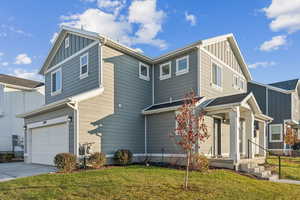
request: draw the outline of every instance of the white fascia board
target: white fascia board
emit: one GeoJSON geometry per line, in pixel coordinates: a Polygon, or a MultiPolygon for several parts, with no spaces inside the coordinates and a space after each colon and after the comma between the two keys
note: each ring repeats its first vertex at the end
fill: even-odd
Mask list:
{"type": "Polygon", "coordinates": [[[31,123],[27,124],[27,128],[30,129],[42,127],[58,124],[67,122],[68,120],[68,116],[64,116],[56,118],[53,119],[45,120],[38,122],[31,123]]]}
{"type": "Polygon", "coordinates": [[[73,102],[79,102],[95,97],[102,94],[104,92],[104,88],[105,87],[101,86],[100,87],[81,94],[74,96],[70,98],[69,99],[73,102]]]}
{"type": "Polygon", "coordinates": [[[287,90],[279,88],[269,85],[261,83],[259,83],[255,81],[250,81],[250,83],[251,83],[262,86],[275,91],[287,94],[291,94],[291,93],[295,91],[293,90],[287,90]]]}
{"type": "Polygon", "coordinates": [[[152,110],[146,111],[142,111],[142,114],[147,115],[160,113],[165,112],[177,110],[180,106],[174,106],[172,107],[163,108],[152,110]]]}

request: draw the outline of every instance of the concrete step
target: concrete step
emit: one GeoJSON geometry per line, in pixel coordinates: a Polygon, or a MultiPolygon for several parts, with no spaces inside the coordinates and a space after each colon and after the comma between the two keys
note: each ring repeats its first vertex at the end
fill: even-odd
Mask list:
{"type": "Polygon", "coordinates": [[[244,163],[240,165],[240,170],[246,172],[251,172],[252,169],[259,167],[257,164],[258,163],[244,163]]]}
{"type": "Polygon", "coordinates": [[[263,178],[268,178],[272,175],[271,172],[272,171],[260,171],[262,172],[254,173],[255,176],[263,178]]]}
{"type": "Polygon", "coordinates": [[[277,174],[273,174],[267,179],[271,181],[278,180],[279,178],[279,176],[277,174]]]}

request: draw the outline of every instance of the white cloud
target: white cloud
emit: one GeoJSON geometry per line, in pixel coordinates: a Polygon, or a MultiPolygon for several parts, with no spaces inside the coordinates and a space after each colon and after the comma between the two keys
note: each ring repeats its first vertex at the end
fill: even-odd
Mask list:
{"type": "Polygon", "coordinates": [[[290,33],[300,30],[300,0],[289,0],[291,1],[285,0],[272,0],[272,2],[269,7],[263,8],[263,10],[268,18],[272,20],[270,24],[270,26],[271,30],[275,31],[284,30],[288,31],[290,33]]]}
{"type": "Polygon", "coordinates": [[[104,9],[108,11],[113,11],[116,16],[119,13],[122,8],[124,8],[126,1],[124,0],[98,0],[97,3],[98,7],[102,9],[104,9]]]}
{"type": "Polygon", "coordinates": [[[279,48],[287,43],[286,38],[286,36],[284,35],[278,35],[280,36],[276,36],[272,37],[272,39],[268,41],[266,41],[260,46],[260,50],[263,51],[267,51],[278,50],[279,48]]]}
{"type": "Polygon", "coordinates": [[[274,66],[276,65],[276,63],[272,61],[270,62],[266,61],[264,62],[258,62],[251,64],[248,65],[248,67],[254,69],[260,67],[264,67],[262,68],[274,66]]]}
{"type": "Polygon", "coordinates": [[[15,64],[31,64],[32,62],[31,58],[25,53],[21,54],[19,54],[16,58],[15,64]]]}
{"type": "Polygon", "coordinates": [[[191,14],[190,14],[187,12],[185,12],[185,17],[186,21],[188,21],[189,22],[191,26],[195,26],[197,22],[197,19],[195,15],[191,14]]]}
{"type": "Polygon", "coordinates": [[[5,54],[3,52],[0,52],[0,57],[1,57],[5,54]]]}
{"type": "Polygon", "coordinates": [[[32,35],[33,34],[28,33],[21,29],[14,27],[15,26],[5,24],[1,24],[0,28],[3,30],[4,30],[0,35],[1,37],[1,34],[4,38],[5,37],[7,36],[7,32],[10,32],[22,35],[27,37],[31,37],[32,35]]]}
{"type": "Polygon", "coordinates": [[[14,69],[12,74],[11,75],[22,78],[34,80],[40,81],[43,80],[42,76],[38,74],[38,70],[29,71],[19,68],[15,69],[14,69]]]}
{"type": "Polygon", "coordinates": [[[8,66],[9,63],[7,62],[2,62],[1,64],[0,62],[0,66],[8,66]]]}
{"type": "Polygon", "coordinates": [[[52,36],[51,40],[50,38],[50,43],[53,44],[56,39],[58,35],[58,33],[56,31],[52,36]]]}

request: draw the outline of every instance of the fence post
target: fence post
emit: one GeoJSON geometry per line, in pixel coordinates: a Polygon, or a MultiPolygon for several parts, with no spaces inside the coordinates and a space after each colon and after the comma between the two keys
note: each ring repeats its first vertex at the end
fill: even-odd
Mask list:
{"type": "Polygon", "coordinates": [[[248,153],[247,151],[248,155],[248,160],[250,157],[250,140],[248,138],[248,153]]]}
{"type": "Polygon", "coordinates": [[[279,179],[281,179],[281,156],[277,157],[279,158],[279,179]]]}

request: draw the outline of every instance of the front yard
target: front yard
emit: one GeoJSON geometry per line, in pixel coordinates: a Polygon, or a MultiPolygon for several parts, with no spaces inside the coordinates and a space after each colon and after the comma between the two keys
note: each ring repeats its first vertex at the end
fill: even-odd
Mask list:
{"type": "Polygon", "coordinates": [[[85,171],[68,174],[51,174],[19,179],[7,182],[0,183],[0,199],[77,199],[174,199],[270,199],[297,199],[300,195],[300,186],[268,182],[269,181],[262,181],[243,176],[228,170],[211,170],[209,173],[203,174],[196,172],[191,173],[190,185],[191,187],[189,191],[183,191],[181,187],[183,180],[184,171],[155,167],[133,166],[127,167],[115,167],[106,169],[85,171]]]}
{"type": "MultiPolygon", "coordinates": [[[[300,180],[300,157],[294,157],[296,158],[290,157],[286,157],[282,156],[281,159],[281,165],[282,179],[287,179],[300,180]]],[[[270,167],[271,170],[277,173],[278,173],[278,157],[274,156],[270,156],[267,160],[267,166],[270,167]]]]}

